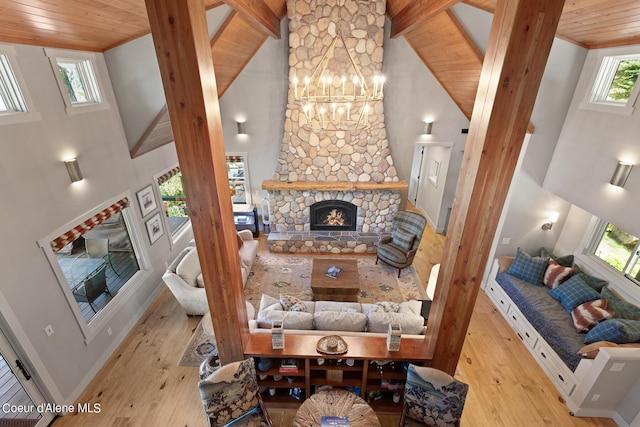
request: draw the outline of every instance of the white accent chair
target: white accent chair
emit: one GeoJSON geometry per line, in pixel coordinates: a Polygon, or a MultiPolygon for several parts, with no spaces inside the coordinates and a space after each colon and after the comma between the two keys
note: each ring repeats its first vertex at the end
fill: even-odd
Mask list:
{"type": "MultiPolygon", "coordinates": [[[[203,315],[209,311],[196,246],[189,246],[182,251],[167,268],[162,279],[185,310],[187,315],[203,315]]],[[[243,243],[239,250],[243,284],[246,285],[253,263],[258,251],[258,241],[254,239],[250,230],[244,230],[237,233],[243,243]]]]}

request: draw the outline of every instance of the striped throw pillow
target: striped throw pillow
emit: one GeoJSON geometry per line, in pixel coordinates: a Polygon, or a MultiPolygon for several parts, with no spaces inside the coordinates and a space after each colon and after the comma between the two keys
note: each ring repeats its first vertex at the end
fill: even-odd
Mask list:
{"type": "Polygon", "coordinates": [[[614,313],[610,311],[606,310],[607,306],[607,299],[597,299],[599,300],[590,301],[580,305],[574,309],[571,313],[574,325],[578,332],[585,332],[590,330],[595,325],[604,320],[612,318],[614,313]]]}
{"type": "Polygon", "coordinates": [[[550,259],[544,275],[543,282],[546,286],[552,289],[556,288],[558,286],[572,275],[577,271],[573,268],[566,267],[561,265],[553,259],[550,259]]]}

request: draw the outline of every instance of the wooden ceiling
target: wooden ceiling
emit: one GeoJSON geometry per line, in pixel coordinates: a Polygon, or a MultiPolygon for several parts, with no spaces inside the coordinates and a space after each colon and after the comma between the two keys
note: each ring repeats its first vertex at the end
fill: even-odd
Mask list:
{"type": "MultiPolygon", "coordinates": [[[[0,42],[23,44],[94,51],[104,51],[148,33],[149,27],[144,0],[0,0],[0,42]]],[[[636,44],[640,44],[640,0],[566,0],[558,31],[559,37],[590,49],[595,48],[636,44]]],[[[496,0],[464,0],[469,4],[488,11],[494,11],[496,0]]],[[[206,7],[211,8],[224,3],[234,6],[238,3],[251,4],[247,1],[204,0],[206,7]]],[[[389,7],[391,16],[395,15],[394,8],[399,9],[411,2],[403,0],[395,0],[389,7]]]]}

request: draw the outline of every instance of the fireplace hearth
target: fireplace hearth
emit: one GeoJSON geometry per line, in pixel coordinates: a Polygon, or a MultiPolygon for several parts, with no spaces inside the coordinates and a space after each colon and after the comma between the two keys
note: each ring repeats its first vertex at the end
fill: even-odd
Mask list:
{"type": "Polygon", "coordinates": [[[310,230],[341,231],[356,231],[357,206],[349,202],[338,200],[326,200],[315,203],[310,206],[310,230]]]}

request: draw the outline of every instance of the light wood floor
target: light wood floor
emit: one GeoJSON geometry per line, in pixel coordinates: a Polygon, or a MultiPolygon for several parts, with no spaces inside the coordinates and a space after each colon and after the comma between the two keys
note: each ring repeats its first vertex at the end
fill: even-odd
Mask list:
{"type": "MultiPolygon", "coordinates": [[[[178,359],[201,318],[186,316],[169,291],[165,289],[81,396],[78,402],[101,403],[101,414],[71,414],[54,421],[53,427],[132,427],[165,426],[205,427],[207,424],[197,388],[197,368],[177,366],[178,359]]],[[[553,385],[484,294],[480,292],[459,362],[457,377],[471,386],[461,420],[464,427],[479,426],[559,426],[616,426],[612,420],[572,417],[553,385]]],[[[427,229],[414,263],[425,287],[432,265],[439,262],[445,238],[427,229]]],[[[276,427],[290,427],[294,412],[269,411],[276,427]]],[[[382,427],[398,426],[398,416],[380,415],[382,427]]],[[[260,251],[266,251],[266,239],[261,235],[260,251]]]]}

